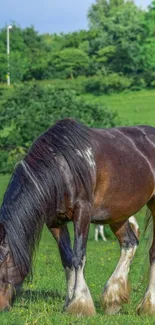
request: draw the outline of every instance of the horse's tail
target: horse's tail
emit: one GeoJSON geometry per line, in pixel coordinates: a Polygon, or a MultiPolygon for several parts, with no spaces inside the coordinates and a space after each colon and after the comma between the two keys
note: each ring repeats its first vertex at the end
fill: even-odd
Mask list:
{"type": "Polygon", "coordinates": [[[147,208],[145,218],[145,220],[143,236],[147,241],[147,245],[145,246],[147,250],[149,250],[152,244],[153,238],[153,219],[152,214],[149,208],[147,208]]]}
{"type": "Polygon", "coordinates": [[[148,280],[149,274],[149,255],[148,253],[150,248],[152,244],[153,238],[153,220],[151,212],[149,208],[147,208],[144,220],[144,227],[142,231],[141,232],[141,236],[143,239],[142,246],[140,245],[141,252],[140,251],[141,259],[141,266],[142,270],[140,278],[140,284],[143,283],[148,280]],[[144,253],[141,253],[142,251],[144,253]],[[145,269],[144,267],[145,264],[145,269]]]}

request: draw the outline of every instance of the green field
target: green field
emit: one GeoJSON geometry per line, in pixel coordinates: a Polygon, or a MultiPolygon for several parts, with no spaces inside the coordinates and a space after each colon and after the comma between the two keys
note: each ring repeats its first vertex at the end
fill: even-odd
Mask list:
{"type": "Polygon", "coordinates": [[[107,95],[100,96],[96,96],[89,94],[84,95],[83,97],[89,101],[94,102],[99,102],[105,104],[109,108],[117,111],[120,119],[120,124],[123,125],[130,125],[145,124],[155,126],[155,90],[144,90],[142,91],[132,92],[107,95]]]}
{"type": "MultiPolygon", "coordinates": [[[[94,229],[92,225],[90,232],[87,251],[86,278],[94,300],[97,312],[96,316],[89,318],[83,317],[81,318],[68,315],[62,312],[65,295],[65,279],[56,244],[48,231],[44,229],[34,267],[34,277],[32,282],[24,284],[23,292],[19,298],[17,298],[12,309],[9,313],[0,313],[0,325],[33,325],[60,324],[65,325],[80,324],[85,325],[112,324],[125,325],[136,324],[154,324],[154,319],[150,317],[140,317],[136,315],[136,307],[141,298],[146,286],[145,281],[142,281],[142,277],[147,269],[143,256],[146,256],[146,239],[141,238],[141,242],[131,269],[130,276],[130,281],[132,285],[131,301],[128,305],[124,305],[120,314],[116,316],[105,316],[100,304],[100,296],[103,287],[114,268],[119,258],[119,247],[117,242],[107,227],[106,229],[108,240],[106,243],[100,241],[96,243],[94,240],[94,229]]],[[[10,176],[0,176],[0,199],[2,199],[3,193],[10,176]]],[[[138,214],[138,221],[142,227],[143,219],[144,211],[138,214]]],[[[71,235],[73,239],[72,229],[70,224],[71,235]]]]}

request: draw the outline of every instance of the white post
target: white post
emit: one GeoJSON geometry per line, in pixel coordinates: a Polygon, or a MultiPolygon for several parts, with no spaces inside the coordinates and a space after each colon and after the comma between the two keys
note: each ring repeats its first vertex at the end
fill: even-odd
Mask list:
{"type": "Polygon", "coordinates": [[[12,26],[10,25],[8,25],[7,28],[7,65],[8,69],[7,74],[7,85],[10,86],[10,37],[9,32],[11,28],[12,30],[12,26]]]}

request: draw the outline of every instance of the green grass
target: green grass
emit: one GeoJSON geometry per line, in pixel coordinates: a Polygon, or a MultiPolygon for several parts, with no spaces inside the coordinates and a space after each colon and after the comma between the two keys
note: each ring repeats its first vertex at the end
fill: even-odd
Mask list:
{"type": "Polygon", "coordinates": [[[96,96],[89,94],[83,95],[83,98],[87,99],[88,101],[95,102],[99,102],[107,105],[107,107],[113,110],[117,110],[120,120],[120,124],[123,125],[130,125],[145,124],[153,126],[155,126],[155,90],[144,90],[142,91],[132,92],[107,95],[100,96],[96,96]]]}
{"type": "MultiPolygon", "coordinates": [[[[120,314],[116,316],[105,316],[99,302],[102,289],[108,278],[114,269],[119,257],[119,247],[117,242],[107,227],[108,241],[105,243],[101,241],[96,243],[94,240],[94,228],[91,226],[88,243],[87,254],[86,279],[92,294],[95,304],[97,312],[96,316],[89,318],[85,317],[79,318],[65,314],[62,310],[65,297],[65,279],[56,244],[48,231],[44,229],[34,267],[34,277],[31,283],[25,284],[21,295],[16,300],[13,307],[9,313],[4,312],[0,314],[0,324],[3,325],[46,325],[50,324],[57,325],[71,325],[75,324],[84,325],[89,325],[108,324],[113,325],[150,324],[154,325],[154,319],[150,317],[140,317],[136,315],[136,307],[144,292],[146,285],[146,281],[142,282],[142,277],[146,270],[143,257],[146,253],[145,247],[146,245],[146,239],[142,239],[131,269],[130,276],[130,281],[132,285],[131,301],[128,305],[124,305],[120,314]]],[[[0,176],[0,198],[1,200],[10,176],[0,176]]],[[[143,219],[144,210],[138,214],[138,220],[141,227],[143,223],[143,219]]],[[[73,240],[72,225],[70,227],[71,235],[73,240]]]]}

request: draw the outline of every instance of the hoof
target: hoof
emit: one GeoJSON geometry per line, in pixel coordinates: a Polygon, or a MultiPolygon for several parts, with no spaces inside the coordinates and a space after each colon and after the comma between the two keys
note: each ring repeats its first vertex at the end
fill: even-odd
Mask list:
{"type": "Polygon", "coordinates": [[[118,305],[116,302],[114,303],[110,305],[110,304],[107,306],[104,305],[103,307],[104,309],[104,313],[107,315],[115,315],[119,313],[121,309],[121,305],[118,305]]]}
{"type": "Polygon", "coordinates": [[[91,316],[96,314],[96,313],[93,301],[90,299],[88,300],[84,298],[75,298],[77,299],[73,299],[67,307],[66,310],[68,313],[73,314],[79,316],[91,316]]]}
{"type": "Polygon", "coordinates": [[[118,280],[113,280],[108,284],[106,286],[103,292],[103,294],[101,298],[101,303],[104,309],[105,313],[105,314],[112,315],[119,313],[119,312],[123,303],[128,303],[129,299],[129,295],[130,291],[128,283],[120,279],[116,279],[118,280]]]}
{"type": "Polygon", "coordinates": [[[146,294],[144,297],[144,298],[140,304],[138,305],[137,312],[138,315],[155,315],[155,300],[154,302],[152,298],[151,300],[151,294],[149,293],[150,294],[146,294]]]}

